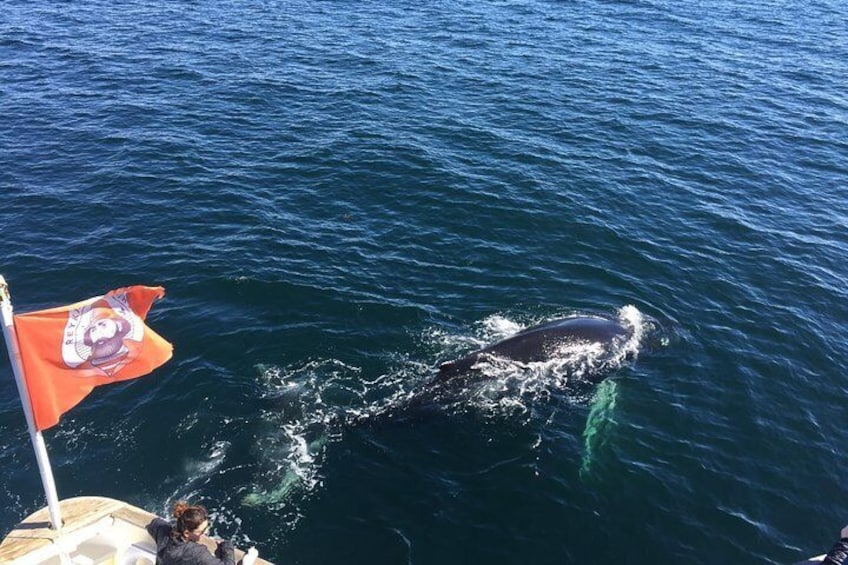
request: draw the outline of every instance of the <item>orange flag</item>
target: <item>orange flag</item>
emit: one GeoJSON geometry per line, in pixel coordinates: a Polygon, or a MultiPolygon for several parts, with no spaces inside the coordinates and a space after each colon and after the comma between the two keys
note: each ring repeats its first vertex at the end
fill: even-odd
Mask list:
{"type": "Polygon", "coordinates": [[[112,291],[103,296],[95,297],[72,305],[13,316],[23,365],[23,371],[37,429],[43,430],[56,424],[62,414],[78,404],[95,386],[135,378],[150,372],[172,357],[172,345],[144,324],[144,320],[154,300],[165,295],[162,287],[133,286],[112,291]]]}

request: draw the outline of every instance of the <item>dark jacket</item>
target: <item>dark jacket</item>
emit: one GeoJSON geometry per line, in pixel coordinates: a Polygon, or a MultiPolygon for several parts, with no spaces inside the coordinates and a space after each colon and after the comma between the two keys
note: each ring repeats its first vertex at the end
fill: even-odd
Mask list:
{"type": "Polygon", "coordinates": [[[214,556],[210,552],[207,547],[199,543],[192,541],[175,540],[170,537],[172,526],[164,520],[156,518],[147,526],[147,530],[156,542],[157,552],[157,560],[156,565],[235,565],[234,547],[229,541],[220,542],[214,556]]]}
{"type": "Polygon", "coordinates": [[[843,538],[836,542],[822,561],[823,565],[842,565],[848,558],[848,538],[843,538]]]}

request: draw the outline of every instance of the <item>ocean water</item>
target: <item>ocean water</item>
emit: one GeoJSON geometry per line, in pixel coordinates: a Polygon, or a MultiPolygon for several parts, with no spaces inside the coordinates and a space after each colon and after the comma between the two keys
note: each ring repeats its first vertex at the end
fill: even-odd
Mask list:
{"type": "MultiPolygon", "coordinates": [[[[848,15],[835,0],[759,3],[642,1],[400,2],[26,2],[9,0],[0,9],[0,264],[19,312],[68,303],[131,284],[164,285],[168,294],[152,311],[148,323],[175,344],[175,358],[148,377],[99,389],[45,433],[60,496],[101,495],[120,498],[163,515],[178,498],[205,503],[214,513],[213,530],[279,564],[366,563],[788,563],[826,550],[848,520],[846,395],[848,391],[848,15]],[[422,398],[440,363],[535,323],[579,313],[619,318],[639,334],[599,376],[591,352],[527,370],[492,365],[485,381],[422,398]]],[[[0,530],[4,532],[45,502],[5,350],[0,375],[0,530]]]]}

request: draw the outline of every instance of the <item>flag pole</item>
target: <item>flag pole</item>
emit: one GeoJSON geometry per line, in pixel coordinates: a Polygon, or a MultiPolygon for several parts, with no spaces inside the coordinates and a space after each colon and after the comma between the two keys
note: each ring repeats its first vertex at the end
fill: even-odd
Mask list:
{"type": "Polygon", "coordinates": [[[3,276],[0,274],[0,310],[2,314],[3,333],[13,371],[26,419],[31,440],[34,448],[40,474],[47,501],[48,511],[51,528],[57,530],[61,528],[62,524],[60,506],[54,479],[44,440],[40,431],[36,428],[28,391],[26,386],[19,347],[14,325],[13,312],[8,286],[3,276]]]}

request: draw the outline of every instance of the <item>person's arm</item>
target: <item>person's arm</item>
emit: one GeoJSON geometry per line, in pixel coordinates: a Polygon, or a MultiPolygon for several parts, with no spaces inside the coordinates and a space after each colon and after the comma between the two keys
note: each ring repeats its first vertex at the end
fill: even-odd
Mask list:
{"type": "Polygon", "coordinates": [[[210,548],[205,545],[200,543],[192,544],[194,547],[193,551],[196,565],[235,565],[235,561],[234,548],[231,542],[227,541],[223,541],[218,543],[217,549],[215,551],[215,555],[212,554],[210,548]]]}
{"type": "Polygon", "coordinates": [[[154,540],[158,549],[161,545],[168,537],[170,535],[171,525],[163,519],[156,517],[146,527],[148,532],[154,540]]]}
{"type": "Polygon", "coordinates": [[[848,559],[848,538],[842,538],[837,542],[835,543],[827,554],[822,562],[823,565],[842,565],[846,563],[846,559],[848,559]]]}
{"type": "Polygon", "coordinates": [[[835,543],[827,554],[822,562],[823,565],[842,565],[848,562],[848,525],[840,532],[841,539],[835,543]]]}
{"type": "Polygon", "coordinates": [[[220,541],[215,553],[222,563],[229,565],[235,565],[235,556],[233,544],[229,541],[220,541]]]}

